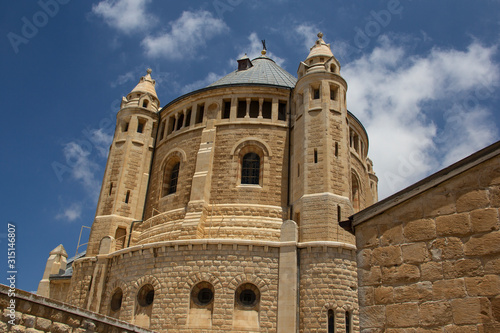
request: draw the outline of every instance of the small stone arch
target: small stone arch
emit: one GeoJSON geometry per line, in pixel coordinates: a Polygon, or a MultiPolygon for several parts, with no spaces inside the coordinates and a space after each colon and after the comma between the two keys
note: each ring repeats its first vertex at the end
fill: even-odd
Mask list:
{"type": "MultiPolygon", "coordinates": [[[[121,290],[123,296],[122,297],[122,301],[126,300],[129,294],[127,290],[127,286],[124,282],[124,281],[120,279],[121,280],[116,280],[111,284],[108,287],[105,293],[104,298],[105,302],[104,303],[104,307],[105,313],[106,313],[110,314],[112,298],[115,293],[119,290],[121,290]]],[[[123,303],[122,306],[123,308],[123,303]]]]}
{"type": "Polygon", "coordinates": [[[234,293],[239,286],[245,283],[251,283],[258,287],[260,292],[263,294],[269,290],[269,287],[265,281],[261,278],[256,275],[252,274],[240,274],[233,278],[228,284],[228,288],[234,293]]]}
{"type": "Polygon", "coordinates": [[[186,162],[187,160],[187,155],[184,150],[183,150],[180,148],[174,148],[168,151],[168,152],[163,159],[161,163],[162,170],[164,168],[166,163],[168,163],[169,159],[173,158],[174,157],[178,157],[181,162],[186,162]]]}
{"type": "Polygon", "coordinates": [[[207,118],[210,119],[217,119],[217,116],[220,110],[220,106],[219,103],[215,102],[212,102],[208,107],[207,111],[208,109],[207,118]]]}
{"type": "Polygon", "coordinates": [[[264,155],[268,157],[272,157],[272,151],[269,145],[264,141],[259,138],[253,137],[248,137],[238,141],[233,147],[231,151],[231,156],[236,157],[238,156],[243,148],[247,146],[255,146],[261,149],[264,155]]]}
{"type": "Polygon", "coordinates": [[[182,288],[185,292],[189,293],[194,286],[200,282],[204,282],[204,281],[208,282],[212,284],[216,290],[222,290],[223,287],[221,282],[220,279],[212,274],[205,272],[199,272],[194,274],[193,274],[188,277],[182,288]]]}
{"type": "Polygon", "coordinates": [[[161,285],[157,278],[151,275],[145,275],[140,278],[136,281],[132,282],[132,283],[129,289],[131,295],[135,295],[139,291],[141,287],[147,284],[151,284],[154,288],[155,292],[160,290],[161,289],[161,285]]]}

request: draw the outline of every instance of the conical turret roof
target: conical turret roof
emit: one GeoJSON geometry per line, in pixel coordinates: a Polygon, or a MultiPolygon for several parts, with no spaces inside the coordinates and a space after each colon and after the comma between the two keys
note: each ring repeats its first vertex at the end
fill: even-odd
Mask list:
{"type": "Polygon", "coordinates": [[[152,69],[147,69],[147,74],[141,78],[139,82],[136,86],[131,92],[131,93],[138,92],[144,93],[148,93],[157,98],[158,98],[156,92],[155,87],[156,81],[151,78],[152,69]]]}
{"type": "Polygon", "coordinates": [[[321,32],[317,34],[318,38],[318,39],[315,44],[310,48],[310,52],[307,58],[305,59],[307,60],[313,57],[321,56],[329,58],[333,56],[333,54],[330,47],[330,44],[326,44],[323,39],[323,35],[321,32]]]}

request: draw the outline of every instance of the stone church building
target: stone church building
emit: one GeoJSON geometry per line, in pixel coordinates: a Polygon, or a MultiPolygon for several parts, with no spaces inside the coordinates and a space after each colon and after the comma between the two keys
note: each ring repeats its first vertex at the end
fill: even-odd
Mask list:
{"type": "Polygon", "coordinates": [[[70,259],[61,245],[52,251],[37,294],[23,296],[26,304],[17,325],[27,327],[25,316],[34,316],[34,329],[41,315],[50,327],[66,327],[74,333],[90,320],[116,323],[116,332],[132,331],[132,327],[161,332],[318,332],[331,333],[370,332],[500,332],[500,146],[499,142],[378,203],[376,174],[368,154],[369,138],[361,122],[347,108],[347,84],[340,74],[340,65],[321,33],[305,59],[298,65],[297,78],[284,70],[263,52],[255,60],[244,56],[235,63],[235,71],[208,86],[186,94],[161,107],[151,69],[122,100],[86,253],[70,259]],[[35,304],[49,304],[67,314],[53,317],[35,313],[35,304]]]}

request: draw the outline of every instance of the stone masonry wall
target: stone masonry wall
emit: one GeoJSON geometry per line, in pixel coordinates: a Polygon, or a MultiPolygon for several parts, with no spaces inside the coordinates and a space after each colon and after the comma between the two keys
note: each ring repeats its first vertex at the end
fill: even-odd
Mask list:
{"type": "Polygon", "coordinates": [[[499,218],[500,196],[500,158],[497,156],[386,211],[382,214],[360,224],[356,228],[360,308],[360,324],[362,333],[389,332],[393,333],[440,332],[500,332],[500,227],[499,218]]]}
{"type": "Polygon", "coordinates": [[[359,316],[357,288],[357,278],[354,246],[347,247],[336,247],[319,246],[302,248],[300,250],[299,286],[300,290],[299,313],[300,319],[299,323],[300,333],[314,332],[323,333],[328,332],[328,310],[333,310],[335,315],[335,332],[345,332],[345,314],[348,310],[352,316],[351,324],[352,332],[359,332],[359,316]]]}
{"type": "Polygon", "coordinates": [[[38,333],[46,332],[59,333],[79,333],[94,332],[113,333],[136,332],[146,333],[152,331],[140,328],[124,322],[98,314],[83,310],[64,303],[16,289],[14,298],[9,297],[9,287],[0,284],[0,332],[15,332],[38,333]],[[15,310],[10,309],[12,300],[15,300],[15,310]]]}
{"type": "Polygon", "coordinates": [[[264,332],[276,332],[277,312],[279,248],[266,246],[234,244],[187,244],[183,245],[168,243],[152,245],[123,250],[109,257],[106,283],[101,300],[99,312],[133,323],[137,316],[137,293],[144,284],[151,284],[154,288],[154,300],[151,312],[150,329],[172,332],[201,332],[238,331],[233,329],[233,319],[235,304],[235,290],[245,282],[254,284],[260,291],[259,319],[260,329],[251,331],[264,332]],[[187,321],[190,308],[191,289],[199,282],[210,282],[214,288],[214,302],[212,320],[212,327],[196,328],[189,326],[187,321]],[[111,300],[114,293],[119,287],[123,293],[123,300],[118,314],[111,311],[111,300]]]}

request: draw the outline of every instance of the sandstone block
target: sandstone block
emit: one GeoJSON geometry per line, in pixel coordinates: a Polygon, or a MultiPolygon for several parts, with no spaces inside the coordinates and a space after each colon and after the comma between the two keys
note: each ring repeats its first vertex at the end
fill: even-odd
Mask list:
{"type": "Polygon", "coordinates": [[[491,299],[492,314],[494,319],[498,322],[500,322],[500,296],[496,296],[496,297],[491,299]]]}
{"type": "Polygon", "coordinates": [[[491,311],[491,306],[489,300],[486,298],[466,298],[464,299],[455,299],[451,301],[452,310],[454,323],[459,325],[466,324],[473,324],[489,322],[491,319],[490,315],[491,311]]]}
{"type": "Polygon", "coordinates": [[[462,298],[466,296],[466,292],[465,283],[462,277],[457,279],[441,280],[433,282],[433,300],[445,300],[455,298],[462,298]]]}
{"type": "Polygon", "coordinates": [[[411,302],[419,301],[432,300],[432,283],[428,281],[423,282],[400,286],[394,288],[394,302],[398,303],[411,302]]]}
{"type": "Polygon", "coordinates": [[[372,256],[372,262],[374,265],[385,266],[390,266],[402,264],[401,249],[399,246],[388,246],[386,247],[380,247],[373,249],[372,256]]]}
{"type": "Polygon", "coordinates": [[[453,324],[451,324],[444,327],[444,332],[447,333],[475,333],[479,332],[478,329],[477,325],[462,325],[458,326],[453,324]]]}
{"type": "Polygon", "coordinates": [[[402,225],[400,224],[393,224],[389,225],[380,225],[379,228],[380,237],[379,238],[380,242],[380,246],[386,246],[395,244],[399,244],[403,242],[403,238],[402,225]]]}
{"type": "Polygon", "coordinates": [[[381,268],[379,267],[373,266],[375,267],[372,267],[368,270],[364,269],[360,269],[358,270],[360,285],[361,286],[379,285],[380,284],[382,279],[382,275],[381,268]]]}
{"type": "Polygon", "coordinates": [[[441,302],[427,302],[420,304],[420,318],[422,326],[444,326],[447,324],[452,323],[452,315],[451,306],[448,301],[443,301],[441,302]]]}
{"type": "Polygon", "coordinates": [[[360,226],[356,231],[356,244],[359,249],[361,249],[378,245],[378,232],[377,227],[373,226],[360,226]]]}
{"type": "Polygon", "coordinates": [[[477,277],[465,278],[465,282],[467,290],[468,296],[491,296],[500,295],[500,275],[484,275],[486,276],[477,277]]]}
{"type": "Polygon", "coordinates": [[[26,331],[25,327],[21,325],[15,325],[11,327],[10,332],[17,333],[25,333],[26,331]]]}
{"type": "Polygon", "coordinates": [[[395,328],[400,327],[414,327],[418,326],[419,322],[419,310],[418,303],[405,303],[401,304],[395,304],[387,305],[386,309],[386,313],[387,327],[391,327],[395,328]]]}
{"type": "Polygon", "coordinates": [[[382,282],[385,284],[396,284],[403,283],[407,284],[408,283],[417,281],[420,277],[420,271],[418,267],[414,265],[408,264],[403,264],[399,266],[387,267],[382,267],[382,282]]]}
{"type": "Polygon", "coordinates": [[[474,210],[480,208],[484,208],[489,205],[489,201],[488,192],[485,190],[472,190],[462,194],[457,198],[456,202],[456,206],[457,212],[466,212],[474,210]]]}
{"type": "Polygon", "coordinates": [[[44,331],[49,331],[50,327],[51,327],[52,323],[50,320],[43,318],[38,317],[36,320],[35,328],[44,331]]]}
{"type": "Polygon", "coordinates": [[[372,250],[370,249],[364,249],[357,252],[357,263],[359,268],[368,268],[371,266],[372,250]]]}
{"type": "Polygon", "coordinates": [[[374,295],[374,288],[370,286],[371,287],[363,287],[359,288],[358,292],[359,300],[359,304],[362,306],[371,306],[375,304],[374,295]]]}
{"type": "Polygon", "coordinates": [[[466,213],[459,214],[455,214],[443,216],[436,217],[436,230],[438,236],[464,236],[470,233],[470,226],[469,215],[466,213]]]}
{"type": "Polygon", "coordinates": [[[491,207],[500,207],[500,186],[493,186],[489,188],[490,199],[490,203],[491,207]]]}
{"type": "Polygon", "coordinates": [[[484,266],[484,273],[487,274],[500,274],[500,258],[483,258],[484,266]]]}
{"type": "Polygon", "coordinates": [[[472,232],[477,233],[484,232],[488,232],[494,230],[499,230],[499,225],[498,210],[494,208],[488,208],[486,209],[481,209],[475,210],[470,213],[470,217],[472,232]]]}
{"type": "Polygon", "coordinates": [[[425,203],[423,207],[425,216],[428,217],[432,217],[440,215],[445,215],[452,214],[456,212],[455,203],[454,197],[451,191],[439,187],[429,191],[425,199],[425,203]]]}
{"type": "Polygon", "coordinates": [[[378,304],[386,304],[393,303],[393,288],[391,287],[380,286],[376,288],[374,288],[374,295],[375,303],[378,304]]]}
{"type": "Polygon", "coordinates": [[[430,255],[425,242],[421,242],[418,243],[405,244],[401,246],[403,262],[413,264],[419,264],[430,260],[430,255]]]}
{"type": "Polygon", "coordinates": [[[447,237],[445,238],[439,238],[431,243],[431,251],[433,255],[433,259],[437,260],[448,259],[455,259],[463,257],[463,244],[460,238],[454,237],[447,237]]]}
{"type": "Polygon", "coordinates": [[[360,326],[364,328],[382,328],[385,326],[386,312],[386,306],[369,306],[367,307],[360,307],[360,316],[359,314],[360,322],[360,326]]]}
{"type": "Polygon", "coordinates": [[[457,278],[468,276],[478,276],[483,275],[484,271],[480,260],[478,259],[461,259],[454,261],[447,261],[443,262],[443,273],[444,277],[448,279],[457,278]]]}
{"type": "Polygon", "coordinates": [[[425,281],[433,281],[438,280],[443,278],[443,274],[442,263],[440,262],[426,262],[421,265],[421,279],[425,281]]]}
{"type": "Polygon", "coordinates": [[[410,242],[415,242],[419,241],[432,239],[436,237],[436,227],[434,219],[418,219],[420,220],[411,221],[405,224],[403,232],[405,239],[410,242]]]}
{"type": "Polygon", "coordinates": [[[500,231],[495,231],[484,235],[471,237],[465,244],[464,249],[465,254],[469,256],[480,256],[492,254],[500,253],[500,231]]]}

